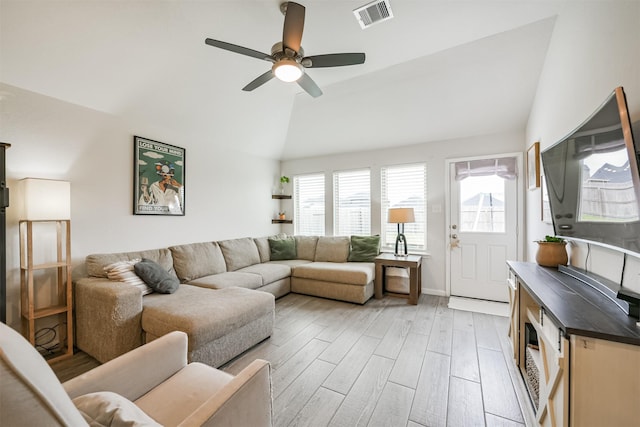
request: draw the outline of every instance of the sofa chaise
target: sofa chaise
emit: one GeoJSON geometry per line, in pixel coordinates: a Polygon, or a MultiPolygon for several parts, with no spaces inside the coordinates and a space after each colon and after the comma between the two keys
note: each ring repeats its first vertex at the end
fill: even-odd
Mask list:
{"type": "MultiPolygon", "coordinates": [[[[147,251],[89,255],[86,259],[86,277],[74,280],[74,300],[76,320],[76,346],[103,363],[172,331],[184,331],[188,336],[188,359],[218,367],[270,336],[274,325],[275,299],[292,292],[363,304],[374,295],[374,262],[362,262],[361,249],[353,247],[356,237],[281,236],[232,239],[215,242],[200,242],[147,251]],[[139,287],[109,279],[104,268],[119,262],[132,262],[139,259],[152,260],[181,283],[172,294],[146,293],[139,287]],[[284,255],[273,251],[275,243],[294,246],[295,251],[284,255]]],[[[373,257],[378,252],[377,239],[373,257]]]]}

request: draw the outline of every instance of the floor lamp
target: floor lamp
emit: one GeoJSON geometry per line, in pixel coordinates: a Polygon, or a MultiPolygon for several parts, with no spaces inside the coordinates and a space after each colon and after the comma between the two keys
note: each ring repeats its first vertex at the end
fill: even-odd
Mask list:
{"type": "Polygon", "coordinates": [[[404,233],[404,224],[415,222],[414,208],[390,208],[388,211],[388,223],[397,223],[398,233],[395,245],[395,256],[399,256],[403,257],[408,255],[406,239],[404,233]]]}

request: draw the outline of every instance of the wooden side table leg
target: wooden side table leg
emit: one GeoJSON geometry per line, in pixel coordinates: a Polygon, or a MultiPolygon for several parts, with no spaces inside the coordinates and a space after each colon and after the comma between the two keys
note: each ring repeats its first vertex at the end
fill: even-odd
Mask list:
{"type": "Polygon", "coordinates": [[[377,262],[375,268],[374,291],[374,295],[375,299],[382,299],[383,295],[383,282],[382,284],[383,279],[384,269],[382,265],[377,262]]]}
{"type": "Polygon", "coordinates": [[[418,275],[417,268],[410,268],[410,293],[409,304],[417,305],[418,301],[418,275]]]}

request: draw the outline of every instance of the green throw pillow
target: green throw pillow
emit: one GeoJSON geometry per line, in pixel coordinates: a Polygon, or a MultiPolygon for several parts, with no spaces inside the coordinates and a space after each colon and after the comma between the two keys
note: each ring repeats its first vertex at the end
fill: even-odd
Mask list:
{"type": "Polygon", "coordinates": [[[380,235],[375,235],[373,236],[351,236],[351,247],[348,259],[349,262],[374,262],[374,260],[380,253],[380,235]]]}
{"type": "Polygon", "coordinates": [[[270,250],[270,260],[288,260],[296,258],[296,249],[295,240],[293,236],[280,239],[276,239],[270,238],[268,239],[270,250]]]}
{"type": "Polygon", "coordinates": [[[157,263],[149,259],[142,258],[142,260],[134,265],[135,272],[145,283],[155,291],[159,293],[171,294],[177,290],[180,284],[178,279],[165,270],[157,263]]]}

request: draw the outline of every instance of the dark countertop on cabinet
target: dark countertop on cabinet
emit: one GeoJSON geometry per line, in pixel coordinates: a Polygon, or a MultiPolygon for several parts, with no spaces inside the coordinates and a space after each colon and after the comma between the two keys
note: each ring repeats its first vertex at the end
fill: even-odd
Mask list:
{"type": "Polygon", "coordinates": [[[562,329],[566,336],[573,335],[578,335],[640,346],[640,326],[636,325],[637,319],[629,316],[625,313],[613,302],[599,291],[584,283],[553,268],[541,267],[535,263],[512,261],[506,262],[519,278],[522,285],[537,303],[544,308],[545,314],[553,319],[562,329]]]}

